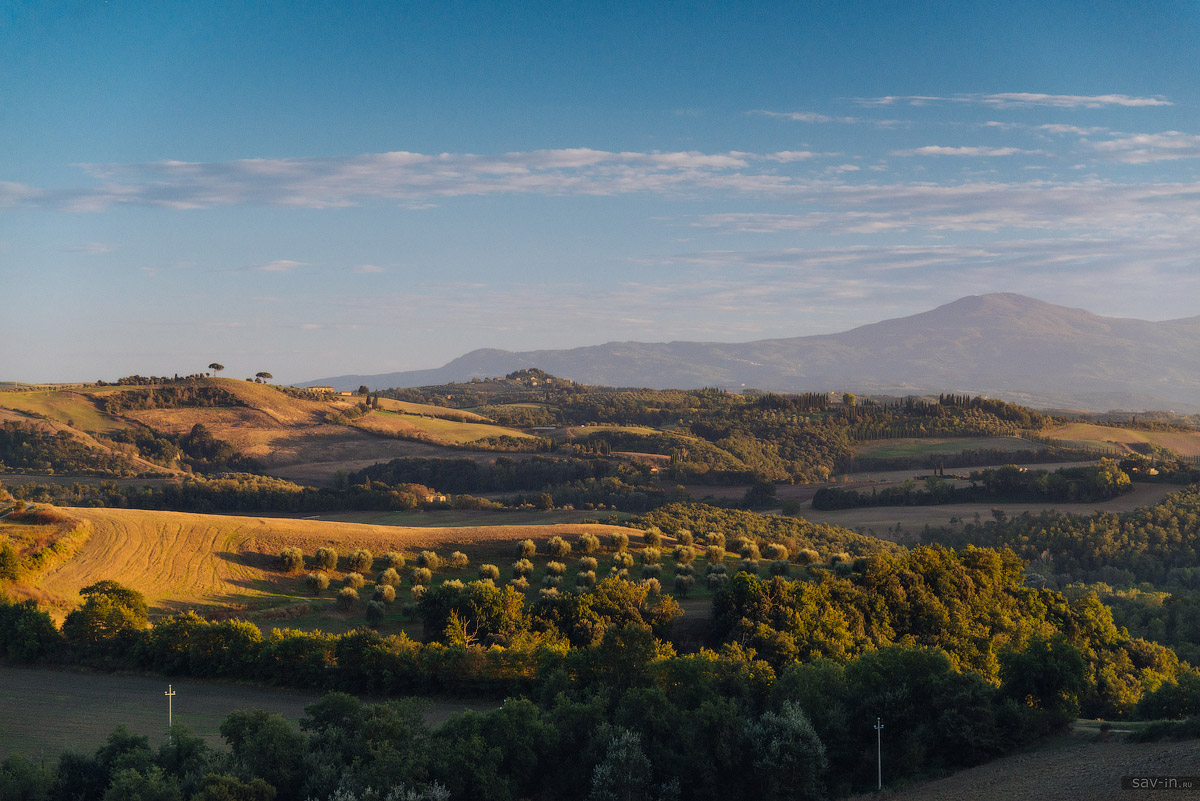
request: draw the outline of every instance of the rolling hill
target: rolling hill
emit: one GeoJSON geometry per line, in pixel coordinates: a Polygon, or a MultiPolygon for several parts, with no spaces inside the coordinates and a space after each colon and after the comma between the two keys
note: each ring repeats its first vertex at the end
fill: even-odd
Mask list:
{"type": "Polygon", "coordinates": [[[964,298],[917,315],[883,321],[836,334],[736,343],[688,342],[653,343],[617,342],[571,349],[515,352],[493,349],[475,350],[436,369],[374,375],[350,375],[307,382],[351,389],[363,384],[376,388],[429,385],[500,375],[533,366],[582,383],[661,388],[747,387],[790,392],[841,390],[880,394],[916,394],[946,392],[983,394],[1041,407],[1065,407],[1091,410],[1164,408],[1192,412],[1200,411],[1200,317],[1160,322],[1106,317],[1013,294],[991,294],[964,298]]]}

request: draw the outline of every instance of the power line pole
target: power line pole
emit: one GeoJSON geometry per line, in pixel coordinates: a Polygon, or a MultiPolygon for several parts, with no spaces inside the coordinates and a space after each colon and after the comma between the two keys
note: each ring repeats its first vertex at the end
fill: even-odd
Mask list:
{"type": "Polygon", "coordinates": [[[163,694],[168,697],[169,711],[168,718],[169,730],[173,724],[173,698],[176,694],[173,690],[172,685],[169,684],[168,690],[163,694]]]}
{"type": "Polygon", "coordinates": [[[881,733],[884,727],[881,721],[881,718],[877,717],[877,722],[874,727],[877,733],[877,773],[878,789],[882,790],[881,750],[881,733]]]}

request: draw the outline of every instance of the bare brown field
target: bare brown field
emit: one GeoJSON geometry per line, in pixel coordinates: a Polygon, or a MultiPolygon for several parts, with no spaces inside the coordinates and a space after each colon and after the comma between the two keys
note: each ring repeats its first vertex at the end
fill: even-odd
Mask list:
{"type": "Polygon", "coordinates": [[[274,568],[276,556],[283,547],[296,546],[311,556],[318,547],[332,546],[344,554],[361,547],[378,554],[393,550],[410,553],[423,549],[473,548],[485,552],[509,552],[512,542],[527,538],[542,540],[558,534],[575,536],[587,530],[602,535],[620,527],[582,523],[486,526],[406,527],[278,518],[245,517],[136,510],[76,508],[61,511],[82,521],[91,534],[71,559],[38,577],[35,589],[60,615],[78,603],[78,589],[102,579],[114,579],[145,594],[154,614],[164,614],[191,607],[210,610],[263,608],[296,602],[296,577],[283,577],[274,568]]]}
{"type": "MultiPolygon", "coordinates": [[[[940,779],[900,789],[856,796],[852,801],[871,799],[894,799],[898,801],[1007,801],[1019,799],[1086,799],[1090,801],[1128,801],[1132,799],[1195,799],[1200,792],[1195,786],[1189,790],[1124,790],[1121,777],[1134,775],[1151,776],[1196,776],[1200,767],[1200,740],[1171,743],[1090,742],[1077,736],[1058,746],[1008,757],[940,779]]],[[[884,744],[884,769],[886,778],[887,754],[884,744]]]]}

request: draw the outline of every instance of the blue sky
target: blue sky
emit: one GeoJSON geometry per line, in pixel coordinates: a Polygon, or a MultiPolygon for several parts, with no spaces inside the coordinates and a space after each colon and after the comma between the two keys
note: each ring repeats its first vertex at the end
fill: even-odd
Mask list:
{"type": "Polygon", "coordinates": [[[52,381],[197,371],[216,359],[238,378],[264,369],[283,381],[433,367],[476,347],[535,349],[628,339],[736,341],[832,332],[933,307],[968,294],[1007,290],[1115,316],[1166,319],[1200,314],[1200,131],[1195,56],[1200,49],[1200,13],[1194,3],[350,3],[9,2],[0,7],[0,276],[8,302],[0,319],[0,380],[52,381]]]}

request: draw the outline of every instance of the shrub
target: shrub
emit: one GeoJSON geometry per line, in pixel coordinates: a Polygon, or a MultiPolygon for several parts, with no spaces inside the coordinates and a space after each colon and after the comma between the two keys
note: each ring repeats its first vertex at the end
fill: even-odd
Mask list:
{"type": "Polygon", "coordinates": [[[411,573],[410,577],[413,584],[424,586],[429,584],[432,578],[432,571],[426,567],[420,567],[414,569],[411,573]]]}
{"type": "Polygon", "coordinates": [[[305,583],[313,594],[319,596],[321,592],[328,588],[330,583],[329,576],[322,572],[308,574],[305,579],[305,583]]]}
{"type": "Polygon", "coordinates": [[[652,526],[643,533],[643,541],[645,546],[655,548],[661,546],[663,537],[660,529],[656,526],[652,526]]]}
{"type": "Polygon", "coordinates": [[[644,564],[641,569],[641,575],[643,579],[656,578],[660,577],[662,573],[662,566],[659,564],[644,564]]]}
{"type": "Polygon", "coordinates": [[[441,559],[435,552],[428,550],[423,550],[418,555],[416,561],[419,568],[423,568],[432,571],[437,570],[442,564],[441,559]]]}
{"type": "Polygon", "coordinates": [[[590,570],[579,572],[576,577],[576,584],[581,587],[593,587],[596,582],[596,575],[595,571],[590,570]]]}
{"type": "Polygon", "coordinates": [[[334,548],[328,547],[324,547],[317,550],[315,556],[315,567],[321,570],[333,571],[337,569],[338,556],[337,552],[334,548]]]}
{"type": "Polygon", "coordinates": [[[557,588],[561,586],[563,580],[561,576],[548,574],[543,577],[542,584],[544,588],[557,588]]]}
{"type": "Polygon", "coordinates": [[[759,569],[759,564],[757,560],[747,559],[739,563],[738,572],[745,572],[751,575],[758,575],[759,569]]]}
{"type": "Polygon", "coordinates": [[[352,552],[348,559],[348,566],[350,570],[359,573],[363,573],[370,572],[373,565],[373,557],[370,551],[361,547],[352,552]]]}
{"type": "Polygon", "coordinates": [[[649,565],[658,564],[661,559],[661,552],[656,548],[648,547],[643,549],[640,555],[642,563],[645,565],[649,565]]]}
{"type": "Polygon", "coordinates": [[[546,571],[548,575],[560,576],[564,575],[566,571],[566,567],[564,563],[556,561],[549,561],[546,566],[546,571]]]}
{"type": "Polygon", "coordinates": [[[336,599],[338,607],[344,611],[352,608],[359,599],[358,591],[354,588],[350,587],[345,587],[339,591],[336,599]]]}
{"type": "Polygon", "coordinates": [[[410,590],[410,596],[413,602],[419,602],[423,597],[426,592],[427,588],[424,584],[415,584],[410,590]]]}
{"type": "Polygon", "coordinates": [[[598,551],[600,546],[599,538],[595,535],[589,532],[584,532],[578,539],[578,544],[580,552],[586,555],[592,554],[598,551]]]}
{"type": "Polygon", "coordinates": [[[691,590],[695,583],[694,577],[689,575],[676,575],[673,586],[675,592],[681,596],[686,596],[691,590]]]}
{"type": "Polygon", "coordinates": [[[406,564],[406,560],[403,554],[395,551],[392,551],[385,554],[384,558],[387,566],[397,571],[402,570],[406,564]]]}
{"type": "Polygon", "coordinates": [[[528,558],[523,558],[516,561],[511,565],[515,576],[528,576],[532,574],[534,570],[534,565],[528,558]]]}
{"type": "Polygon", "coordinates": [[[661,594],[661,583],[658,578],[652,578],[645,578],[641,583],[646,588],[649,595],[654,596],[661,594]]]}
{"type": "Polygon", "coordinates": [[[629,572],[628,568],[619,568],[614,566],[611,571],[611,577],[629,581],[629,572]]]}
{"type": "Polygon", "coordinates": [[[346,575],[344,579],[344,587],[351,588],[356,590],[364,586],[365,580],[361,574],[356,572],[351,572],[346,575]]]}
{"type": "Polygon", "coordinates": [[[727,567],[723,564],[709,564],[706,569],[706,575],[727,575],[727,567]]]}
{"type": "Polygon", "coordinates": [[[585,556],[580,559],[578,564],[581,571],[595,571],[598,566],[598,562],[596,558],[588,556],[585,556]]]}
{"type": "Polygon", "coordinates": [[[770,575],[775,576],[788,576],[790,571],[790,564],[787,560],[779,559],[771,562],[768,569],[770,575]]]}
{"type": "Polygon", "coordinates": [[[632,567],[634,563],[634,557],[627,551],[619,551],[613,555],[612,561],[614,568],[622,568],[627,569],[632,567]]]}
{"type": "Polygon", "coordinates": [[[466,567],[469,562],[467,555],[459,551],[454,551],[449,558],[449,566],[454,569],[461,569],[466,567]]]}
{"type": "Polygon", "coordinates": [[[681,564],[690,564],[696,559],[696,553],[690,546],[684,545],[679,545],[674,548],[672,554],[675,561],[681,564]]]}
{"type": "Polygon", "coordinates": [[[835,566],[841,564],[845,564],[850,562],[850,557],[848,553],[844,552],[839,552],[841,553],[834,554],[830,557],[829,564],[835,566]]]}
{"type": "Polygon", "coordinates": [[[797,554],[797,562],[802,565],[807,565],[815,563],[820,559],[819,554],[816,550],[809,548],[801,549],[797,554]]]}
{"type": "Polygon", "coordinates": [[[623,531],[616,531],[608,534],[609,545],[616,551],[622,551],[628,548],[629,544],[629,537],[627,533],[623,531]]]}
{"type": "Polygon", "coordinates": [[[713,546],[713,545],[725,548],[726,542],[724,534],[720,532],[711,532],[706,536],[705,541],[706,545],[713,546]]]}
{"type": "MultiPolygon", "coordinates": [[[[288,547],[281,550],[279,557],[280,569],[287,573],[297,573],[303,570],[304,566],[304,559],[302,551],[296,547],[288,547]]],[[[6,544],[6,548],[12,547],[6,544]]]]}
{"type": "Polygon", "coordinates": [[[512,587],[522,592],[528,591],[530,584],[528,578],[524,576],[515,576],[509,583],[512,587]]]}
{"type": "Polygon", "coordinates": [[[383,585],[398,586],[401,582],[401,578],[397,570],[392,567],[388,567],[379,574],[376,580],[376,585],[383,585]]]}
{"type": "Polygon", "coordinates": [[[531,559],[536,553],[536,545],[532,539],[525,539],[516,544],[516,553],[519,559],[531,559]]]}
{"type": "Polygon", "coordinates": [[[694,567],[690,564],[683,564],[677,563],[674,569],[675,575],[679,576],[681,575],[692,576],[695,572],[694,567]]]}
{"type": "Polygon", "coordinates": [[[556,535],[549,540],[547,544],[547,551],[552,557],[560,559],[567,557],[571,551],[571,545],[564,539],[560,536],[556,535]]]}
{"type": "Polygon", "coordinates": [[[753,541],[747,540],[743,540],[738,549],[739,553],[744,560],[758,560],[761,556],[758,545],[753,541]]]}
{"type": "Polygon", "coordinates": [[[766,554],[767,558],[778,561],[788,559],[789,553],[787,547],[781,544],[775,543],[771,543],[766,546],[766,554]]]}
{"type": "Polygon", "coordinates": [[[461,592],[465,589],[465,584],[459,579],[451,579],[443,582],[442,587],[446,589],[461,592]]]}
{"type": "Polygon", "coordinates": [[[539,591],[540,598],[544,600],[556,600],[559,596],[559,592],[557,586],[545,586],[539,591]]]}
{"type": "Polygon", "coordinates": [[[694,538],[692,532],[686,529],[682,529],[676,534],[676,538],[679,545],[690,546],[694,544],[694,538]]]}
{"type": "Polygon", "coordinates": [[[708,575],[707,574],[705,581],[709,589],[716,590],[723,586],[728,580],[728,576],[723,573],[713,573],[708,575]]]}
{"type": "Polygon", "coordinates": [[[724,561],[726,553],[724,547],[719,545],[708,545],[705,550],[705,559],[711,564],[718,564],[724,561]]]}
{"type": "Polygon", "coordinates": [[[391,605],[395,600],[396,596],[396,586],[388,584],[385,584],[376,586],[372,597],[374,601],[380,602],[391,605]]]}
{"type": "Polygon", "coordinates": [[[478,574],[481,579],[489,579],[494,581],[499,579],[500,573],[498,566],[491,564],[484,564],[480,566],[478,574]]]}
{"type": "Polygon", "coordinates": [[[369,626],[376,628],[382,624],[385,614],[385,607],[383,603],[378,601],[372,600],[367,603],[365,612],[366,620],[369,626]]]}

